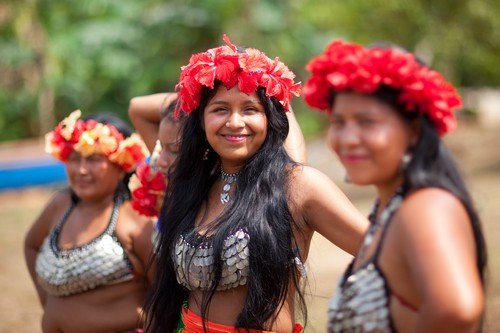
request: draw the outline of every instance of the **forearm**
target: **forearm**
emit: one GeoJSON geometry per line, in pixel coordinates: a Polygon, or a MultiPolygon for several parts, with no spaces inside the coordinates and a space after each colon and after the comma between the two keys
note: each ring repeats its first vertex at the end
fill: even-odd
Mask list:
{"type": "Polygon", "coordinates": [[[130,119],[138,133],[140,134],[150,152],[153,151],[158,135],[158,131],[161,118],[160,112],[164,102],[168,103],[168,101],[172,95],[171,93],[160,93],[146,96],[140,96],[132,98],[129,104],[129,115],[130,119]]]}
{"type": "Polygon", "coordinates": [[[291,111],[286,113],[289,123],[289,132],[287,137],[285,141],[285,148],[291,158],[295,161],[303,164],[307,164],[307,157],[305,140],[303,134],[297,121],[293,111],[291,111]]]}

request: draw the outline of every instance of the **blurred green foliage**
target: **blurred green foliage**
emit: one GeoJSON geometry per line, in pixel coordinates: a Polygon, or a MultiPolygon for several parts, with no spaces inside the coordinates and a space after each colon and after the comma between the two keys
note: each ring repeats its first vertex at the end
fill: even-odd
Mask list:
{"type": "MultiPolygon", "coordinates": [[[[323,50],[326,44],[334,38],[342,38],[361,43],[371,43],[384,40],[393,42],[413,51],[459,86],[498,86],[500,75],[499,57],[500,48],[500,7],[497,0],[373,0],[369,1],[357,0],[244,0],[85,0],[3,0],[0,4],[0,141],[40,136],[75,108],[81,108],[84,113],[111,112],[126,118],[128,103],[132,96],[172,90],[179,75],[179,68],[188,61],[190,54],[222,44],[222,34],[227,33],[235,44],[260,48],[270,57],[279,56],[303,82],[308,78],[304,68],[308,60],[323,50]]],[[[319,131],[324,120],[319,114],[307,111],[303,102],[297,99],[293,104],[306,135],[319,131]]]]}

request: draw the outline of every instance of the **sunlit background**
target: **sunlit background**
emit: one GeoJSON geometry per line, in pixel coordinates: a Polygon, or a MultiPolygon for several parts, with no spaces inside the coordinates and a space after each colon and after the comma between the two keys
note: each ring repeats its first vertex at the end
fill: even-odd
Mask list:
{"type": "MultiPolygon", "coordinates": [[[[500,293],[497,276],[500,269],[496,254],[500,247],[500,28],[500,5],[497,0],[370,0],[316,0],[243,0],[239,1],[217,0],[1,0],[0,5],[0,182],[4,182],[0,195],[0,284],[5,291],[0,302],[0,332],[38,332],[41,310],[23,262],[22,241],[26,230],[57,187],[25,187],[29,174],[7,174],[21,171],[24,163],[49,163],[43,152],[42,136],[74,109],[81,109],[83,113],[112,112],[126,119],[129,100],[134,96],[173,90],[182,65],[186,63],[191,55],[222,44],[222,36],[225,32],[236,45],[260,48],[271,58],[278,56],[296,73],[299,82],[308,79],[304,66],[335,37],[365,44],[389,41],[414,52],[427,64],[443,73],[463,94],[465,107],[460,111],[459,130],[446,140],[456,155],[483,218],[490,252],[490,281],[488,289],[489,302],[486,331],[500,333],[500,293]]],[[[349,259],[318,237],[313,245],[310,263],[310,321],[306,332],[324,332],[328,296],[332,293],[338,276],[349,259]]],[[[327,173],[341,186],[360,209],[367,212],[374,192],[342,184],[343,172],[323,141],[325,118],[296,99],[293,105],[307,139],[311,164],[327,173]]]]}

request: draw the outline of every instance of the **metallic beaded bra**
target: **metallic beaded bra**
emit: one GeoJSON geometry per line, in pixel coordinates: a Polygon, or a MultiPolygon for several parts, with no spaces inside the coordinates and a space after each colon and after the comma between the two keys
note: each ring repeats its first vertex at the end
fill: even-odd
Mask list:
{"type": "Polygon", "coordinates": [[[110,221],[105,231],[100,235],[84,245],[74,248],[65,250],[58,247],[58,239],[62,228],[76,204],[74,204],[67,210],[61,221],[45,239],[36,259],[35,269],[39,283],[46,292],[54,296],[66,296],[81,293],[105,285],[110,285],[134,279],[132,264],[115,234],[115,229],[118,218],[119,207],[122,199],[115,199],[110,221]]]}
{"type": "MultiPolygon", "coordinates": [[[[178,240],[175,246],[175,256],[174,260],[176,275],[178,283],[190,290],[200,289],[207,292],[212,286],[214,275],[214,251],[211,236],[203,237],[193,230],[195,240],[190,242],[191,237],[181,235],[178,240]]],[[[222,259],[222,269],[221,278],[216,288],[217,291],[221,291],[226,290],[240,286],[246,285],[249,272],[249,263],[250,258],[249,247],[250,236],[245,229],[239,229],[235,233],[228,236],[224,241],[221,259],[222,259]]],[[[300,259],[297,247],[295,256],[293,261],[302,277],[307,275],[305,266],[300,259]]]]}
{"type": "MultiPolygon", "coordinates": [[[[181,235],[175,246],[175,263],[177,279],[178,283],[190,290],[198,289],[205,290],[209,290],[212,286],[212,282],[214,278],[214,251],[211,237],[204,237],[200,235],[194,236],[200,239],[191,242],[187,240],[188,237],[181,235]]],[[[249,271],[249,250],[248,245],[250,237],[246,231],[239,229],[233,234],[228,236],[224,241],[222,256],[222,272],[220,281],[216,289],[218,291],[226,290],[246,284],[249,271]]]]}
{"type": "Polygon", "coordinates": [[[378,206],[378,202],[374,205],[370,218],[371,225],[364,238],[360,253],[364,253],[373,240],[374,235],[378,229],[382,229],[382,234],[373,257],[355,271],[353,272],[354,259],[344,275],[330,303],[328,314],[329,319],[328,328],[328,333],[339,332],[395,332],[389,309],[389,304],[391,292],[382,271],[378,266],[377,262],[387,225],[403,200],[403,194],[398,190],[391,199],[382,213],[378,222],[375,217],[378,206]]]}

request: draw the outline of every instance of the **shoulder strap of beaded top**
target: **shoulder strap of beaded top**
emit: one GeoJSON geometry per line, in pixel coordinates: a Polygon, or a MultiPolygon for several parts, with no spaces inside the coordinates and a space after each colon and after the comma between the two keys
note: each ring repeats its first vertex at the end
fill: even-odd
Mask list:
{"type": "Polygon", "coordinates": [[[379,220],[373,223],[379,223],[381,227],[381,234],[380,239],[376,247],[373,259],[376,260],[380,254],[383,244],[384,239],[393,216],[399,207],[403,200],[404,196],[402,190],[398,189],[388,203],[380,215],[379,220]]]}

